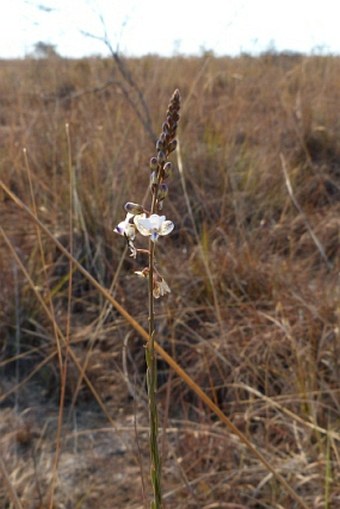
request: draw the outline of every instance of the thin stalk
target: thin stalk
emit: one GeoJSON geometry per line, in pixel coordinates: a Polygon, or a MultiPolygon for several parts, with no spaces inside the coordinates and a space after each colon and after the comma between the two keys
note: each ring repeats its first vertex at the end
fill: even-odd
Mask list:
{"type": "MultiPolygon", "coordinates": [[[[150,458],[150,473],[153,490],[153,500],[151,504],[151,509],[161,509],[162,505],[161,474],[161,464],[158,443],[158,424],[159,422],[156,395],[157,391],[157,361],[155,349],[155,320],[154,297],[154,282],[155,244],[150,238],[148,257],[149,261],[148,272],[148,278],[149,336],[146,347],[147,381],[149,412],[149,420],[150,434],[149,438],[150,458]]],[[[162,165],[159,165],[157,172],[157,181],[153,189],[150,210],[150,215],[154,214],[159,208],[158,192],[162,181],[162,165]]]]}
{"type": "Polygon", "coordinates": [[[146,347],[147,381],[149,409],[150,434],[149,439],[151,466],[150,470],[154,496],[154,499],[151,505],[151,509],[160,509],[162,506],[161,481],[161,469],[158,445],[158,414],[156,397],[157,385],[157,363],[155,349],[155,316],[153,290],[154,264],[155,248],[154,244],[150,239],[149,244],[149,283],[148,290],[149,312],[149,339],[146,347]]]}
{"type": "MultiPolygon", "coordinates": [[[[154,297],[153,292],[154,284],[155,243],[150,238],[149,245],[149,266],[148,289],[148,300],[149,314],[148,318],[149,326],[149,337],[146,348],[147,378],[148,399],[149,409],[149,423],[150,431],[149,440],[150,458],[151,462],[150,469],[150,473],[153,490],[154,499],[151,504],[151,509],[161,509],[162,505],[161,476],[161,465],[158,444],[158,423],[159,421],[156,397],[157,387],[157,362],[155,348],[155,320],[154,297]]],[[[157,186],[152,197],[151,208],[150,214],[155,212],[157,205],[157,194],[160,176],[159,174],[157,186]]]]}
{"type": "MultiPolygon", "coordinates": [[[[36,224],[36,234],[38,243],[42,266],[44,278],[44,283],[46,287],[46,300],[50,308],[52,315],[55,316],[54,304],[52,299],[53,295],[52,291],[49,287],[49,277],[47,269],[47,264],[44,250],[43,246],[43,242],[41,233],[41,229],[36,224]]],[[[23,151],[26,170],[29,184],[32,206],[32,210],[35,217],[38,217],[38,210],[34,192],[31,172],[29,164],[27,152],[26,148],[24,148],[23,151]]],[[[62,351],[62,347],[57,331],[55,317],[52,323],[53,327],[54,335],[56,342],[58,357],[59,368],[61,372],[63,365],[62,351]]]]}
{"type": "MultiPolygon", "coordinates": [[[[67,372],[69,352],[70,342],[71,316],[72,295],[73,283],[73,262],[69,258],[68,296],[67,313],[65,345],[66,347],[63,361],[60,367],[60,384],[59,407],[58,420],[56,436],[56,450],[52,468],[52,478],[50,492],[49,509],[53,509],[54,505],[54,498],[58,472],[58,466],[61,454],[62,440],[62,434],[64,411],[65,398],[67,379],[67,372]]],[[[73,200],[74,178],[72,163],[71,148],[71,143],[68,122],[65,126],[66,132],[68,155],[69,187],[69,249],[71,254],[73,254],[73,200]]]]}

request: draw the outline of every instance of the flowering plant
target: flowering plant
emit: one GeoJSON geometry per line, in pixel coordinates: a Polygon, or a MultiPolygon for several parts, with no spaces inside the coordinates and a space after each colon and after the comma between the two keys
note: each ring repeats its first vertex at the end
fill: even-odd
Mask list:
{"type": "Polygon", "coordinates": [[[114,228],[114,232],[124,237],[130,250],[130,255],[135,259],[139,252],[148,253],[149,264],[144,269],[135,271],[135,274],[148,280],[149,308],[149,339],[146,351],[147,375],[147,381],[150,421],[150,439],[151,479],[153,487],[154,500],[151,508],[160,509],[162,505],[161,480],[161,469],[158,448],[158,417],[156,401],[157,375],[157,370],[155,354],[155,323],[154,300],[170,293],[170,288],[165,280],[158,271],[155,264],[155,249],[159,238],[170,234],[174,228],[174,223],[165,216],[159,214],[163,209],[164,201],[168,193],[168,187],[166,180],[172,175],[172,164],[168,159],[169,155],[175,150],[177,143],[175,138],[179,119],[180,99],[179,91],[177,89],[172,96],[167,110],[166,119],[162,126],[162,131],[156,143],[156,155],[150,159],[150,183],[151,203],[149,211],[142,205],[131,201],[125,204],[126,217],[114,228]],[[148,250],[136,248],[135,243],[138,234],[149,238],[148,250]]]}

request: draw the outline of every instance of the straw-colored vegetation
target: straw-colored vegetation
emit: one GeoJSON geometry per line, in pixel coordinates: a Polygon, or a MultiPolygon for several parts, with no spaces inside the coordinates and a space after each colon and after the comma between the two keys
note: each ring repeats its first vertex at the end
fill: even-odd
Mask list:
{"type": "Polygon", "coordinates": [[[217,59],[213,57],[162,59],[152,56],[137,60],[122,61],[93,59],[70,61],[56,57],[0,62],[0,349],[0,508],[48,509],[146,508],[150,497],[148,439],[148,417],[143,339],[119,311],[119,304],[147,331],[147,287],[134,273],[141,265],[129,257],[122,238],[111,231],[124,215],[123,204],[132,199],[143,203],[150,176],[149,161],[170,95],[178,86],[182,97],[179,149],[171,158],[175,167],[165,211],[176,229],[157,246],[157,264],[172,291],[156,303],[157,341],[221,409],[242,436],[237,436],[159,356],[158,393],[163,494],[166,508],[238,509],[295,508],[332,509],[340,506],[340,255],[340,58],[269,54],[258,58],[217,59]],[[53,238],[60,242],[89,273],[89,278],[61,251],[53,238]],[[112,299],[92,283],[91,277],[110,292],[112,299]],[[277,475],[254,455],[255,449],[277,475]],[[34,216],[54,235],[42,230],[34,216]]]}

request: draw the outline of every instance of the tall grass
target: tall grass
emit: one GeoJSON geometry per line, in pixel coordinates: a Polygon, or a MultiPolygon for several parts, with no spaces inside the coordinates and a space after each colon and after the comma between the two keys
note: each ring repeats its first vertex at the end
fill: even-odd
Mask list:
{"type": "MultiPolygon", "coordinates": [[[[339,418],[339,121],[339,59],[332,57],[265,56],[260,58],[218,59],[160,59],[154,56],[126,62],[144,95],[152,123],[157,126],[172,90],[178,86],[183,97],[179,161],[180,173],[175,173],[167,199],[167,214],[177,225],[165,247],[158,243],[157,266],[173,292],[159,303],[157,353],[176,370],[176,376],[161,359],[158,370],[163,480],[163,498],[165,507],[300,507],[336,507],[340,496],[337,422],[339,418]],[[220,410],[219,420],[203,404],[202,388],[212,411],[220,410]]],[[[3,485],[0,489],[1,504],[28,507],[69,506],[74,507],[142,507],[140,472],[145,471],[148,443],[143,349],[119,313],[147,340],[149,336],[144,312],[145,290],[133,273],[139,265],[123,253],[119,237],[112,236],[112,229],[121,219],[121,205],[132,198],[142,204],[149,172],[147,157],[154,149],[148,133],[112,76],[111,60],[70,61],[56,59],[1,63],[0,212],[3,235],[0,242],[1,297],[1,441],[3,485]],[[64,416],[61,424],[60,387],[65,391],[64,416]],[[20,204],[29,204],[33,218],[20,204]]]]}

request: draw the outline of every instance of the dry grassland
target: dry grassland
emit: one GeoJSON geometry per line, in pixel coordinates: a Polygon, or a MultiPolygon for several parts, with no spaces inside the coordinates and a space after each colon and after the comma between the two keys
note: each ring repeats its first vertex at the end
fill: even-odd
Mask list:
{"type": "MultiPolygon", "coordinates": [[[[166,205],[166,215],[174,221],[176,230],[159,245],[158,263],[173,293],[156,302],[158,342],[190,375],[311,509],[335,509],[340,506],[340,77],[340,58],[269,54],[258,58],[181,58],[163,59],[153,56],[123,62],[134,82],[123,76],[114,60],[88,59],[74,62],[58,58],[0,62],[0,353],[0,508],[48,509],[144,509],[150,489],[148,478],[148,422],[143,341],[99,291],[68,260],[14,199],[21,199],[81,264],[146,329],[146,285],[132,273],[141,266],[127,256],[123,239],[111,231],[123,216],[123,204],[133,198],[142,201],[150,179],[148,165],[170,95],[178,87],[183,98],[179,131],[180,153],[172,158],[176,167],[166,205]],[[70,215],[70,192],[74,208],[70,215]]],[[[238,437],[231,432],[160,358],[159,365],[159,401],[165,508],[292,509],[301,507],[238,437]]]]}

